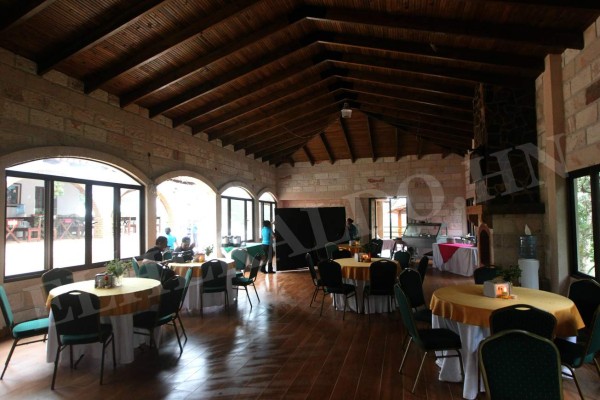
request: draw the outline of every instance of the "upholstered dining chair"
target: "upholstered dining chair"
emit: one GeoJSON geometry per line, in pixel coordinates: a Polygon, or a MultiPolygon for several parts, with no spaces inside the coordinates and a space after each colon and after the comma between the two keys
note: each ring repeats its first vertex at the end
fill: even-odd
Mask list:
{"type": "Polygon", "coordinates": [[[406,269],[410,267],[411,254],[407,251],[401,251],[394,252],[393,259],[399,262],[402,269],[406,269]]]}
{"type": "Polygon", "coordinates": [[[568,298],[572,300],[576,306],[584,322],[586,327],[584,330],[590,332],[593,320],[594,313],[600,304],[600,283],[599,283],[593,279],[582,279],[574,281],[569,285],[568,298]]]}
{"type": "Polygon", "coordinates": [[[253,258],[248,277],[243,276],[245,275],[237,276],[232,278],[232,286],[238,288],[243,287],[246,293],[249,303],[252,309],[252,303],[249,294],[248,290],[248,286],[252,286],[254,289],[259,303],[260,302],[255,283],[258,273],[261,268],[261,263],[263,259],[261,255],[257,255],[253,258]]]}
{"type": "Polygon", "coordinates": [[[352,256],[352,254],[350,250],[346,249],[337,249],[333,251],[332,256],[331,258],[335,260],[337,259],[344,258],[351,258],[352,256]]]}
{"type": "Polygon", "coordinates": [[[133,270],[136,277],[140,277],[140,266],[136,258],[134,257],[132,257],[131,261],[133,270]]]}
{"type": "Polygon", "coordinates": [[[69,270],[62,268],[53,268],[44,273],[41,278],[44,291],[47,297],[50,291],[56,287],[60,286],[74,282],[73,273],[69,270]]]}
{"type": "Polygon", "coordinates": [[[432,316],[431,310],[427,307],[423,290],[421,277],[418,271],[409,268],[402,271],[399,276],[399,284],[402,289],[408,298],[413,309],[414,314],[413,316],[415,320],[429,324],[431,324],[432,316]]]}
{"type": "Polygon", "coordinates": [[[315,288],[311,298],[310,307],[312,307],[312,304],[316,298],[318,292],[324,290],[321,280],[318,276],[314,263],[313,259],[310,253],[306,253],[305,257],[306,263],[310,273],[313,284],[315,288]]]}
{"type": "Polygon", "coordinates": [[[203,318],[203,310],[204,294],[213,293],[224,293],[225,299],[225,307],[228,313],[229,311],[229,302],[227,286],[227,267],[226,263],[220,260],[215,259],[204,262],[201,267],[202,277],[202,282],[200,286],[201,315],[203,318]]]}
{"type": "Polygon", "coordinates": [[[327,259],[333,259],[333,255],[334,251],[338,250],[338,245],[335,243],[331,242],[327,242],[324,247],[325,248],[326,256],[327,259]]]}
{"type": "Polygon", "coordinates": [[[363,292],[363,310],[365,310],[365,301],[367,313],[370,319],[370,306],[369,297],[374,296],[385,296],[388,304],[388,312],[391,312],[391,303],[394,298],[394,286],[396,281],[398,266],[393,260],[379,260],[372,263],[369,267],[369,274],[370,278],[369,283],[365,285],[363,292]]]}
{"type": "Polygon", "coordinates": [[[193,268],[188,268],[185,275],[184,280],[184,288],[180,303],[177,312],[175,320],[179,321],[182,332],[185,338],[185,342],[187,342],[187,335],[183,323],[181,319],[180,314],[182,310],[185,298],[187,295],[191,281],[193,272],[193,268]]]}
{"type": "Polygon", "coordinates": [[[485,388],[489,399],[513,399],[554,400],[563,399],[562,383],[559,352],[553,342],[548,339],[530,332],[519,330],[506,330],[484,339],[480,344],[478,350],[479,365],[483,374],[485,388]]]}
{"type": "Polygon", "coordinates": [[[354,297],[356,300],[356,289],[354,285],[345,283],[343,281],[341,265],[335,261],[330,259],[328,260],[322,260],[318,265],[319,273],[324,290],[324,295],[322,300],[320,316],[322,315],[324,300],[326,294],[332,294],[334,299],[334,307],[336,303],[335,298],[336,294],[344,295],[345,299],[344,303],[343,320],[345,319],[345,314],[349,298],[354,297]]]}
{"type": "Polygon", "coordinates": [[[244,249],[237,248],[231,251],[231,258],[234,260],[236,272],[236,276],[243,277],[246,269],[248,257],[248,252],[244,249]]]}
{"type": "Polygon", "coordinates": [[[442,354],[435,356],[438,358],[449,358],[458,357],[462,376],[464,379],[464,374],[462,356],[460,352],[462,345],[459,335],[449,329],[441,328],[417,329],[414,317],[412,304],[400,285],[396,284],[394,287],[395,295],[401,315],[403,323],[409,335],[409,340],[404,351],[399,371],[401,373],[412,342],[414,343],[423,351],[423,355],[420,364],[411,392],[414,394],[425,359],[428,353],[440,351],[453,351],[457,354],[442,354]]]}
{"type": "Polygon", "coordinates": [[[48,332],[49,323],[49,319],[46,317],[18,323],[15,323],[13,313],[4,287],[0,284],[0,305],[6,326],[10,331],[13,338],[13,343],[6,360],[4,368],[0,377],[2,379],[8,366],[14,351],[17,346],[25,345],[46,340],[46,336],[48,332]],[[25,339],[32,339],[21,343],[18,342],[25,339]],[[43,336],[41,339],[34,339],[32,338],[43,336]]]}
{"type": "Polygon", "coordinates": [[[112,324],[101,324],[100,319],[100,298],[94,294],[75,290],[58,295],[51,300],[51,307],[56,327],[58,345],[54,363],[54,369],[51,387],[52,391],[55,386],[60,353],[69,346],[70,352],[70,367],[74,369],[72,346],[77,345],[95,343],[102,343],[102,350],[100,384],[103,384],[104,358],[106,348],[112,343],[113,363],[113,368],[116,368],[116,358],[112,324]]]}
{"type": "Polygon", "coordinates": [[[473,272],[473,276],[475,284],[483,284],[485,281],[492,280],[498,276],[498,271],[495,267],[489,266],[482,266],[477,268],[473,272]]]}
{"type": "Polygon", "coordinates": [[[427,269],[429,265],[429,258],[427,255],[423,255],[419,262],[417,269],[421,277],[423,283],[426,276],[427,269]]]}
{"type": "Polygon", "coordinates": [[[552,314],[548,312],[526,304],[516,304],[497,309],[492,312],[489,317],[490,331],[491,335],[505,330],[518,329],[534,333],[550,340],[554,339],[557,322],[556,317],[552,314]]]}

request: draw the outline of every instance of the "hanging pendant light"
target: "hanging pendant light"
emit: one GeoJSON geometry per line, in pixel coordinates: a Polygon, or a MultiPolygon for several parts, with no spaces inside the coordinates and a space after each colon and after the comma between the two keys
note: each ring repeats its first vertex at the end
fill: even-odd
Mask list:
{"type": "Polygon", "coordinates": [[[352,109],[350,108],[348,103],[344,103],[341,113],[342,118],[351,118],[352,113],[352,109]]]}

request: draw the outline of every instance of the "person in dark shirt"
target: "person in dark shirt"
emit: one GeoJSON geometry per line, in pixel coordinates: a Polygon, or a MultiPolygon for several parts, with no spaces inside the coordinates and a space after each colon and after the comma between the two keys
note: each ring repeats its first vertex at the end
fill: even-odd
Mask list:
{"type": "Polygon", "coordinates": [[[174,254],[174,258],[181,258],[183,262],[190,261],[193,259],[194,253],[193,248],[195,247],[195,243],[191,243],[191,238],[187,236],[182,238],[181,245],[176,248],[174,254]]]}
{"type": "Polygon", "coordinates": [[[357,227],[353,223],[353,219],[349,218],[347,218],[346,225],[346,229],[347,235],[350,241],[358,240],[358,231],[357,227]]]}
{"type": "Polygon", "coordinates": [[[164,236],[158,236],[155,242],[155,246],[149,249],[143,254],[142,259],[143,257],[142,263],[153,262],[163,262],[163,252],[167,247],[167,238],[164,236]]]}

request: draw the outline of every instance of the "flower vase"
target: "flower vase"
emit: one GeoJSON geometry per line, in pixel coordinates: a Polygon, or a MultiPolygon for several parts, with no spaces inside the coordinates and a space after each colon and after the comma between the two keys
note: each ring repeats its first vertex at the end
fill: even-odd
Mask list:
{"type": "Polygon", "coordinates": [[[114,279],[113,285],[114,287],[118,287],[122,286],[123,276],[124,275],[119,275],[121,276],[115,276],[114,279]]]}

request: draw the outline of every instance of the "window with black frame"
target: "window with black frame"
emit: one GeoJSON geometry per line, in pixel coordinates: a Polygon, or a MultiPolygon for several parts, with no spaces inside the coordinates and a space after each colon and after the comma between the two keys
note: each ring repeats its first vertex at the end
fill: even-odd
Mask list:
{"type": "Polygon", "coordinates": [[[253,209],[253,200],[249,193],[244,189],[240,187],[232,187],[224,191],[221,196],[221,235],[235,238],[239,237],[242,242],[253,242],[253,222],[254,218],[253,209]]]}
{"type": "Polygon", "coordinates": [[[595,248],[600,244],[600,166],[594,167],[569,173],[570,215],[569,219],[570,237],[571,271],[575,274],[581,274],[596,278],[600,278],[600,252],[596,252],[595,248]]]}
{"type": "Polygon", "coordinates": [[[23,163],[6,169],[6,190],[11,199],[6,205],[5,278],[14,279],[42,273],[48,269],[70,267],[78,269],[97,267],[115,258],[128,258],[141,254],[142,230],[137,228],[141,220],[144,191],[143,187],[129,175],[109,165],[94,161],[74,158],[52,158],[23,163]],[[23,262],[25,254],[28,262],[23,262]],[[18,188],[18,197],[14,188],[18,188]]]}
{"type": "Polygon", "coordinates": [[[262,221],[266,220],[274,222],[275,218],[275,213],[276,203],[274,197],[269,193],[265,193],[259,197],[260,221],[262,225],[262,221]]]}

